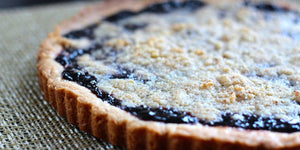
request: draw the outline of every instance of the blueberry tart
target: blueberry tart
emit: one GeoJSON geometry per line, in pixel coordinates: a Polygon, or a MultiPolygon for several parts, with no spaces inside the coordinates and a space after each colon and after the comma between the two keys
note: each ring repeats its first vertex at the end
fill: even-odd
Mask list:
{"type": "Polygon", "coordinates": [[[78,125],[80,129],[111,143],[130,149],[283,149],[300,149],[300,15],[298,7],[287,2],[227,0],[219,2],[206,0],[178,1],[141,1],[127,0],[125,1],[106,1],[98,5],[87,8],[71,19],[64,22],[55,29],[42,44],[39,52],[37,65],[40,84],[46,100],[64,117],[72,124],[78,125]]]}

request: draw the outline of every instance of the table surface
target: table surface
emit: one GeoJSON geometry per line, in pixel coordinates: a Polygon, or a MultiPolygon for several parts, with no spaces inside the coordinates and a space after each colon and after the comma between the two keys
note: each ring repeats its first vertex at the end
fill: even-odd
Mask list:
{"type": "Polygon", "coordinates": [[[66,3],[43,6],[13,9],[0,11],[0,89],[0,149],[45,149],[60,148],[68,149],[73,148],[80,149],[84,148],[111,149],[119,149],[88,134],[80,131],[77,127],[68,123],[66,119],[59,116],[56,112],[44,98],[39,85],[36,67],[37,53],[41,42],[47,35],[47,33],[53,30],[55,24],[59,24],[64,19],[69,18],[85,6],[94,4],[96,2],[73,2],[71,3],[66,3]]]}
{"type": "Polygon", "coordinates": [[[68,149],[73,148],[80,149],[84,148],[101,149],[120,149],[79,130],[76,126],[69,124],[66,119],[59,116],[56,112],[44,98],[39,85],[36,67],[37,53],[41,42],[47,35],[47,33],[53,31],[55,24],[59,24],[63,20],[69,18],[81,9],[86,6],[95,4],[95,2],[74,2],[70,3],[64,3],[42,6],[12,9],[4,10],[0,10],[0,88],[0,149],[50,149],[54,148],[61,149],[61,148],[68,149]]]}

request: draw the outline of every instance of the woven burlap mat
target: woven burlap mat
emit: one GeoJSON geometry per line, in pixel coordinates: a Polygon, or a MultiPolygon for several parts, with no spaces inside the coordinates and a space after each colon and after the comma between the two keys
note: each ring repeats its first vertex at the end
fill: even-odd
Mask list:
{"type": "Polygon", "coordinates": [[[119,149],[90,135],[80,131],[77,127],[68,123],[65,118],[60,117],[56,112],[44,98],[39,85],[36,67],[37,53],[40,43],[47,35],[47,33],[53,30],[55,24],[59,24],[63,20],[69,18],[84,7],[95,3],[96,2],[82,3],[67,3],[44,6],[25,8],[21,8],[10,10],[0,10],[0,101],[0,149],[48,149],[52,148],[63,149],[87,149],[119,149]]]}
{"type": "Polygon", "coordinates": [[[61,149],[119,149],[88,134],[80,131],[77,127],[68,123],[65,118],[60,117],[56,112],[44,98],[39,86],[36,65],[36,58],[40,43],[47,35],[47,33],[53,30],[55,24],[59,24],[63,20],[69,18],[81,9],[86,6],[95,4],[95,2],[78,2],[76,3],[67,3],[44,6],[7,10],[0,10],[0,149],[50,149],[54,148],[61,149]]]}

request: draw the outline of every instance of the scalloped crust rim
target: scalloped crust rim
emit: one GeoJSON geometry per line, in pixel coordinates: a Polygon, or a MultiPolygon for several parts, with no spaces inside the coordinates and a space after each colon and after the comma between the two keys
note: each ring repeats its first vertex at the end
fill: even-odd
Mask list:
{"type": "MultiPolygon", "coordinates": [[[[61,35],[75,29],[78,29],[92,23],[99,21],[103,16],[107,16],[123,9],[138,10],[152,3],[161,0],[137,1],[130,0],[122,1],[114,0],[116,1],[105,1],[98,5],[87,8],[71,19],[64,22],[55,28],[55,32],[49,34],[48,38],[42,42],[38,55],[38,62],[37,67],[40,85],[46,99],[59,114],[67,119],[69,123],[79,126],[80,130],[86,131],[94,136],[110,143],[131,149],[168,149],[172,150],[179,149],[275,149],[300,149],[300,133],[291,133],[293,134],[271,132],[269,131],[243,130],[235,128],[225,127],[212,127],[197,125],[163,123],[151,121],[146,121],[140,120],[126,112],[107,103],[100,100],[87,89],[73,82],[62,80],[61,75],[63,68],[60,64],[55,61],[56,56],[62,51],[63,39],[61,35]]],[[[237,0],[225,0],[228,1],[239,1],[237,0]]]]}

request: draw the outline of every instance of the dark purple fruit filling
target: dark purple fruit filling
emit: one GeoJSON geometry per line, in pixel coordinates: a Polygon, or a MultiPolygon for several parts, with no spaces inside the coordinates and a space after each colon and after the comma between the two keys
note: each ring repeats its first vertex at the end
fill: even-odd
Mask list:
{"type": "MultiPolygon", "coordinates": [[[[78,84],[87,88],[94,94],[98,97],[112,105],[119,107],[121,106],[121,100],[119,100],[110,95],[106,92],[102,90],[97,87],[98,81],[98,79],[94,76],[90,74],[86,71],[82,71],[84,70],[80,67],[67,66],[62,73],[62,75],[63,79],[64,79],[78,83],[78,84]]],[[[79,65],[74,65],[77,66],[79,65]]]]}
{"type": "Polygon", "coordinates": [[[182,2],[174,1],[173,1],[162,3],[153,4],[150,6],[142,10],[141,12],[159,13],[166,13],[171,12],[177,9],[182,8],[187,9],[193,11],[206,5],[205,4],[205,3],[201,1],[193,0],[189,1],[182,2]]]}
{"type": "MultiPolygon", "coordinates": [[[[224,112],[221,116],[222,120],[213,122],[198,118],[192,115],[190,112],[180,111],[173,108],[167,108],[161,107],[157,108],[153,108],[143,105],[134,107],[122,105],[122,100],[116,98],[112,95],[102,90],[97,87],[99,80],[88,72],[84,70],[84,68],[78,65],[77,62],[76,57],[80,56],[85,53],[91,53],[91,51],[95,51],[95,49],[89,49],[84,51],[80,49],[65,49],[55,60],[65,67],[64,71],[62,73],[62,78],[66,80],[73,81],[91,90],[92,94],[93,93],[102,100],[107,102],[110,104],[128,112],[142,120],[157,121],[168,123],[176,123],[197,124],[201,124],[211,126],[225,126],[241,128],[245,129],[258,130],[267,130],[279,132],[288,132],[286,133],[296,132],[300,131],[300,123],[295,124],[284,121],[283,120],[271,117],[266,117],[258,116],[254,114],[242,114],[243,118],[236,120],[231,117],[236,114],[224,112]],[[72,51],[71,55],[66,53],[72,51]],[[64,63],[66,62],[73,62],[71,63],[64,63]]],[[[134,70],[123,68],[119,68],[120,74],[111,75],[111,79],[119,78],[120,79],[133,78],[131,79],[137,80],[134,76],[134,70]]]]}
{"type": "MultiPolygon", "coordinates": [[[[65,68],[61,75],[63,79],[75,82],[78,84],[87,88],[98,97],[102,100],[110,104],[130,113],[138,118],[143,120],[156,121],[168,123],[201,124],[211,126],[225,126],[256,130],[266,130],[290,133],[300,131],[300,123],[290,123],[286,121],[272,117],[258,116],[254,114],[241,114],[243,119],[233,119],[234,113],[223,112],[221,116],[221,120],[213,122],[198,118],[194,116],[189,112],[182,111],[172,108],[166,108],[162,107],[156,108],[152,108],[144,105],[132,107],[122,105],[122,100],[116,98],[112,95],[101,89],[96,85],[100,82],[95,76],[84,70],[84,67],[79,66],[77,62],[77,57],[86,54],[90,54],[101,49],[104,57],[94,58],[97,60],[104,60],[108,57],[112,56],[116,56],[116,50],[110,49],[110,52],[105,52],[102,44],[94,44],[91,48],[85,49],[81,49],[67,48],[58,55],[55,60],[65,68]]],[[[188,1],[186,2],[168,2],[152,5],[139,12],[123,11],[121,12],[106,18],[105,21],[114,22],[145,12],[158,13],[166,13],[179,8],[187,8],[191,10],[195,10],[205,5],[202,1],[188,1]]],[[[94,30],[98,25],[92,25],[80,30],[73,31],[64,35],[66,38],[76,39],[86,37],[90,39],[94,39],[94,30]]],[[[118,67],[117,69],[119,73],[110,75],[110,79],[125,79],[142,80],[134,75],[134,69],[130,69],[122,67],[118,67]]],[[[268,4],[255,4],[248,3],[247,5],[255,6],[255,8],[265,11],[288,11],[284,8],[282,8],[268,4]]],[[[144,25],[128,24],[123,28],[133,31],[144,27],[144,25]]],[[[265,67],[273,67],[272,65],[268,65],[265,67]]]]}
{"type": "Polygon", "coordinates": [[[116,22],[120,20],[135,16],[138,12],[128,11],[130,10],[123,10],[125,11],[121,11],[116,14],[110,16],[104,19],[105,21],[112,22],[116,22]]]}
{"type": "Polygon", "coordinates": [[[111,79],[134,79],[134,70],[126,68],[120,67],[118,69],[118,73],[116,74],[112,74],[110,78],[111,79]]]}
{"type": "Polygon", "coordinates": [[[268,3],[253,3],[249,1],[245,1],[245,6],[250,6],[256,8],[257,10],[269,12],[286,12],[291,11],[291,10],[285,7],[282,7],[268,3]]]}
{"type": "Polygon", "coordinates": [[[287,30],[286,32],[282,32],[282,34],[287,36],[295,40],[300,40],[300,33],[288,32],[287,30]]]}
{"type": "Polygon", "coordinates": [[[117,22],[123,19],[124,19],[138,15],[142,13],[167,13],[175,10],[180,8],[187,9],[191,10],[192,11],[204,6],[205,6],[205,3],[201,1],[187,1],[183,2],[173,1],[168,1],[170,2],[159,3],[151,5],[148,7],[138,12],[135,12],[127,10],[122,11],[114,15],[108,17],[103,20],[111,22],[117,22]]]}
{"type": "Polygon", "coordinates": [[[298,24],[300,24],[300,17],[296,18],[293,20],[293,23],[298,24]]]}
{"type": "Polygon", "coordinates": [[[64,66],[72,66],[72,64],[76,63],[76,57],[81,56],[85,54],[89,54],[94,51],[102,48],[102,44],[96,43],[98,44],[95,44],[89,48],[87,49],[77,49],[71,48],[63,50],[56,58],[55,60],[64,66]]]}
{"type": "Polygon", "coordinates": [[[84,54],[85,52],[84,50],[80,49],[71,49],[69,50],[65,50],[57,56],[55,60],[64,66],[68,66],[71,65],[76,62],[75,58],[78,56],[80,56],[84,54]]]}
{"type": "Polygon", "coordinates": [[[212,122],[211,122],[207,125],[216,126],[226,126],[235,127],[253,130],[267,130],[279,132],[284,132],[289,133],[296,132],[300,131],[300,123],[290,123],[281,119],[279,119],[272,117],[264,117],[253,114],[242,114],[242,115],[244,119],[240,119],[236,120],[232,119],[233,113],[223,113],[222,117],[222,121],[212,122]]]}
{"type": "Polygon", "coordinates": [[[289,9],[284,7],[280,7],[275,5],[263,3],[262,4],[258,4],[254,5],[256,9],[264,11],[277,12],[285,12],[289,11],[289,9]]]}
{"type": "MultiPolygon", "coordinates": [[[[142,13],[167,13],[181,8],[183,9],[187,9],[191,11],[197,10],[198,9],[206,5],[204,2],[196,0],[190,0],[192,1],[187,1],[183,2],[173,1],[161,3],[154,4],[140,11],[136,12],[131,11],[127,10],[121,11],[104,19],[104,20],[109,22],[116,23],[121,20],[124,19],[132,17],[138,15],[142,13]]],[[[64,37],[72,39],[79,39],[85,37],[85,38],[94,39],[95,37],[94,33],[94,29],[97,28],[98,24],[94,24],[79,30],[75,30],[63,35],[64,37]]],[[[284,7],[281,7],[267,3],[252,3],[246,0],[245,5],[246,6],[250,6],[262,11],[271,12],[294,12],[294,11],[284,7]]],[[[137,29],[141,29],[147,26],[148,25],[138,24],[129,24],[124,26],[124,28],[130,31],[133,31],[137,29]]],[[[220,18],[225,17],[225,13],[220,13],[220,18]]]]}
{"type": "Polygon", "coordinates": [[[129,31],[133,31],[132,32],[136,30],[145,28],[147,25],[146,23],[140,23],[138,24],[134,23],[136,24],[130,23],[129,24],[125,24],[124,26],[124,30],[125,29],[129,31]]]}
{"type": "Polygon", "coordinates": [[[125,106],[121,106],[121,110],[122,109],[128,112],[129,112],[133,115],[139,118],[139,119],[153,121],[158,121],[168,123],[183,123],[192,124],[199,123],[199,122],[198,118],[194,116],[190,113],[189,112],[179,111],[175,109],[171,108],[165,108],[161,107],[157,108],[153,108],[143,105],[140,106],[132,107],[125,106]]]}
{"type": "Polygon", "coordinates": [[[147,79],[146,79],[142,77],[135,74],[135,70],[126,68],[119,66],[118,65],[117,71],[118,69],[118,73],[114,74],[113,74],[108,78],[111,79],[130,79],[141,82],[145,84],[147,82],[151,80],[147,79]]]}
{"type": "MultiPolygon", "coordinates": [[[[123,19],[129,18],[142,13],[165,13],[170,12],[179,8],[188,9],[192,11],[204,6],[205,6],[205,3],[200,1],[191,1],[179,2],[169,1],[171,2],[167,2],[154,4],[138,12],[135,12],[127,10],[121,11],[104,19],[104,21],[115,23],[123,19]]],[[[68,33],[64,35],[63,36],[67,38],[74,39],[86,38],[93,39],[95,38],[94,31],[95,28],[97,28],[98,24],[94,24],[79,30],[75,30],[68,33]]],[[[125,29],[132,31],[146,27],[147,26],[142,24],[136,25],[129,25],[129,24],[124,26],[125,29]]]]}
{"type": "Polygon", "coordinates": [[[84,37],[90,39],[94,39],[95,37],[94,33],[94,29],[97,28],[98,24],[95,24],[91,25],[87,27],[83,28],[85,29],[75,30],[70,32],[64,35],[63,36],[67,38],[74,39],[79,39],[84,37]]]}

